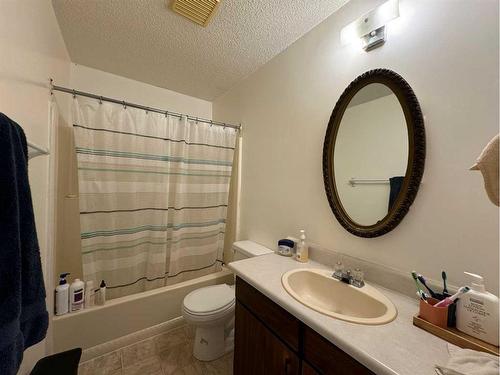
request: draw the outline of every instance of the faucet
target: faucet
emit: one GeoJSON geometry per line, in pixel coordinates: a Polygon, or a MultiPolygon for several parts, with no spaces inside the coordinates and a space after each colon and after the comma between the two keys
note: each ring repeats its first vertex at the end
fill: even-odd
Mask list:
{"type": "Polygon", "coordinates": [[[340,281],[354,286],[360,288],[365,285],[363,280],[364,276],[362,271],[358,268],[356,268],[353,273],[350,269],[345,270],[343,265],[339,260],[336,265],[332,277],[340,281]]]}

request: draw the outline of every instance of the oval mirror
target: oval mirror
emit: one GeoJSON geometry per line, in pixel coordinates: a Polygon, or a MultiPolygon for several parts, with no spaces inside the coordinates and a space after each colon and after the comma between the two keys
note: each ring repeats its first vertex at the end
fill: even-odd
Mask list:
{"type": "Polygon", "coordinates": [[[414,200],[423,174],[425,159],[425,132],[422,114],[417,98],[408,83],[396,73],[386,69],[376,69],[363,74],[351,83],[340,97],[332,113],[325,137],[323,153],[323,170],[326,193],[333,212],[338,220],[349,232],[362,237],[374,237],[382,235],[394,229],[405,216],[414,200]]]}

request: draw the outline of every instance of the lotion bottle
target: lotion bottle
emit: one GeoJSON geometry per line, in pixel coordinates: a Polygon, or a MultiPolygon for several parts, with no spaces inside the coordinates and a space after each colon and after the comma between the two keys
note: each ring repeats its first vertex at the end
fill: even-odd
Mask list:
{"type": "Polygon", "coordinates": [[[63,315],[69,312],[69,285],[66,280],[66,277],[71,273],[61,273],[60,278],[59,284],[55,290],[55,315],[63,315]]]}
{"type": "Polygon", "coordinates": [[[71,312],[78,311],[84,308],[84,282],[77,278],[71,284],[69,289],[70,295],[70,306],[71,312]]]}
{"type": "Polygon", "coordinates": [[[297,247],[296,260],[303,263],[308,262],[308,246],[306,242],[305,230],[301,230],[300,233],[300,239],[299,243],[297,247]]]}
{"type": "Polygon", "coordinates": [[[460,297],[457,303],[456,318],[456,328],[461,331],[495,346],[499,346],[499,298],[491,293],[487,292],[484,285],[483,277],[467,272],[463,272],[474,280],[471,283],[470,291],[460,297]]]}

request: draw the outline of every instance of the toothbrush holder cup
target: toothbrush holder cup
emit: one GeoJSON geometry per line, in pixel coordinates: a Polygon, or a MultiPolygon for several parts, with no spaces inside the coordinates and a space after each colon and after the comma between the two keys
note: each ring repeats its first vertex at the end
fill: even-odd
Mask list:
{"type": "Polygon", "coordinates": [[[424,300],[420,300],[419,316],[423,319],[435,325],[443,328],[447,328],[448,324],[448,313],[449,307],[434,307],[433,305],[440,301],[433,298],[428,298],[426,303],[424,300]]]}

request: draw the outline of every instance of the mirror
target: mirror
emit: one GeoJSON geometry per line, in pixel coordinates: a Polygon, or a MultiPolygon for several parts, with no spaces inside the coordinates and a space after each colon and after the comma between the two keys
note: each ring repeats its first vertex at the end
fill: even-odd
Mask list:
{"type": "Polygon", "coordinates": [[[375,237],[387,233],[396,227],[406,214],[414,200],[423,174],[425,155],[425,133],[422,114],[417,99],[408,83],[399,75],[389,70],[378,69],[367,72],[352,82],[339,99],[332,113],[326,134],[323,153],[323,168],[326,193],[333,212],[339,221],[349,232],[362,237],[375,237]]]}

